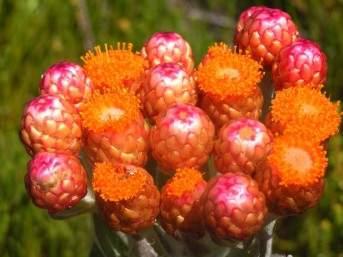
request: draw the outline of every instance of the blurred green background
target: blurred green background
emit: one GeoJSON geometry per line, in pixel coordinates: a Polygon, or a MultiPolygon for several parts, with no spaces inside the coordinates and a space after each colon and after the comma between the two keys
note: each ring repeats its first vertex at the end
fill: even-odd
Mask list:
{"type": "MultiPolygon", "coordinates": [[[[259,4],[282,8],[291,14],[305,37],[318,41],[329,57],[329,78],[326,86],[329,97],[336,100],[343,99],[343,32],[343,0],[325,0],[258,1],[234,0],[191,1],[119,0],[115,1],[103,0],[72,0],[68,1],[42,0],[0,0],[0,237],[0,256],[51,257],[87,256],[91,243],[91,223],[89,217],[84,216],[66,221],[54,221],[47,214],[32,205],[25,193],[23,181],[28,158],[18,139],[18,127],[21,113],[25,102],[37,95],[40,75],[47,67],[57,61],[65,58],[80,63],[80,55],[94,44],[113,43],[119,41],[132,41],[138,51],[145,40],[155,31],[175,31],[180,33],[191,43],[197,62],[207,49],[208,45],[215,41],[231,42],[235,22],[240,12],[248,6],[259,4]]],[[[287,218],[278,226],[275,244],[275,251],[293,253],[296,256],[343,257],[343,136],[337,136],[329,143],[329,167],[325,194],[319,206],[298,217],[287,218]]]]}

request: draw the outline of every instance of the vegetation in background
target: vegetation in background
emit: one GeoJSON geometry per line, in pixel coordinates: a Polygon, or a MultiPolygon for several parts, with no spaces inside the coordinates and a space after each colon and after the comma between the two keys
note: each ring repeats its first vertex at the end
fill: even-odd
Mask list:
{"type": "MultiPolygon", "coordinates": [[[[211,0],[188,1],[168,0],[164,1],[146,0],[137,1],[131,0],[74,0],[66,1],[44,0],[0,0],[0,183],[0,255],[5,257],[14,256],[37,257],[70,257],[75,256],[86,257],[90,248],[92,232],[89,216],[83,216],[66,221],[55,221],[44,212],[33,206],[26,195],[23,181],[28,157],[19,141],[17,133],[20,122],[20,116],[25,102],[37,95],[40,75],[47,67],[57,61],[65,59],[78,62],[86,47],[92,44],[114,43],[118,41],[132,41],[138,51],[145,40],[155,31],[175,31],[180,33],[191,43],[197,62],[212,42],[217,41],[231,42],[235,21],[240,12],[248,6],[259,4],[282,8],[292,15],[306,37],[318,41],[329,57],[329,78],[326,89],[333,100],[343,99],[343,74],[341,70],[343,63],[343,35],[341,31],[343,24],[343,0],[299,0],[283,1],[211,0]]],[[[298,217],[285,218],[277,229],[277,238],[275,246],[279,251],[292,253],[299,256],[343,257],[343,136],[336,136],[329,145],[329,160],[330,164],[325,194],[318,207],[298,217]]]]}

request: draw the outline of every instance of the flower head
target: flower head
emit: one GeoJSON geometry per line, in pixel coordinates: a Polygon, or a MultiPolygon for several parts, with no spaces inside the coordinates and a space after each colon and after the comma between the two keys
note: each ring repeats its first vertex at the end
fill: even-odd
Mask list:
{"type": "Polygon", "coordinates": [[[155,185],[151,176],[145,169],[133,165],[113,164],[105,162],[106,163],[96,163],[94,170],[92,183],[99,209],[108,225],[111,229],[121,231],[125,233],[134,234],[141,230],[151,226],[154,222],[159,212],[160,196],[159,192],[155,185]]]}
{"type": "Polygon", "coordinates": [[[81,59],[83,60],[86,73],[91,79],[96,89],[115,88],[124,86],[135,92],[139,88],[146,65],[143,57],[139,54],[132,51],[133,45],[130,43],[117,43],[117,48],[105,45],[105,50],[103,51],[100,46],[95,47],[94,51],[88,51],[81,59]]]}
{"type": "Polygon", "coordinates": [[[324,180],[325,170],[327,166],[327,160],[325,156],[325,152],[320,144],[310,141],[298,136],[288,134],[275,139],[273,145],[273,150],[265,162],[256,169],[255,179],[258,181],[261,189],[266,195],[268,206],[273,213],[281,215],[292,215],[301,213],[317,204],[322,194],[324,186],[324,180]]]}
{"type": "Polygon", "coordinates": [[[133,121],[140,115],[139,106],[140,106],[138,98],[133,94],[129,92],[123,88],[117,88],[117,89],[105,92],[104,93],[97,91],[81,106],[81,116],[84,127],[92,131],[99,132],[110,130],[123,130],[133,121]]]}
{"type": "Polygon", "coordinates": [[[308,139],[319,142],[325,140],[336,133],[337,133],[341,119],[340,114],[338,111],[339,103],[333,103],[322,93],[320,91],[304,86],[300,87],[288,88],[276,93],[276,98],[272,101],[271,112],[271,122],[279,125],[277,127],[279,131],[284,134],[286,133],[299,134],[308,139]]]}
{"type": "Polygon", "coordinates": [[[255,91],[263,75],[262,70],[261,72],[262,67],[259,63],[251,58],[249,54],[242,53],[230,48],[225,43],[220,43],[210,47],[207,54],[198,68],[196,72],[196,79],[199,85],[200,90],[209,95],[217,99],[224,99],[229,96],[249,96],[255,91]]]}
{"type": "Polygon", "coordinates": [[[326,166],[327,168],[327,160],[325,156],[326,153],[320,145],[302,139],[302,138],[291,135],[288,135],[276,138],[273,144],[273,149],[267,160],[268,165],[272,168],[279,180],[279,185],[285,187],[291,187],[298,186],[304,187],[316,183],[324,177],[326,166]]]}

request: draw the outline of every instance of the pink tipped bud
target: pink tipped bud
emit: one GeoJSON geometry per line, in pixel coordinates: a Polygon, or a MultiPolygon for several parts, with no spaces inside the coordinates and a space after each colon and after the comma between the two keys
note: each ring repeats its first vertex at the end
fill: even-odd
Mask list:
{"type": "Polygon", "coordinates": [[[76,154],[79,152],[81,145],[81,138],[82,134],[81,129],[81,122],[80,117],[75,108],[61,97],[50,95],[45,95],[34,98],[26,106],[22,118],[20,136],[29,154],[32,155],[35,153],[43,151],[52,152],[62,152],[70,154],[76,154]]]}
{"type": "Polygon", "coordinates": [[[167,110],[164,116],[157,120],[156,125],[151,129],[150,138],[150,143],[152,150],[152,155],[161,167],[168,173],[173,173],[177,168],[188,167],[198,168],[205,164],[213,147],[214,127],[208,116],[199,108],[189,105],[181,104],[177,104],[167,110]]]}
{"type": "Polygon", "coordinates": [[[247,24],[248,19],[254,14],[259,11],[260,11],[264,9],[268,9],[267,7],[263,6],[252,6],[242,12],[239,17],[236,27],[236,31],[235,38],[237,37],[240,32],[244,29],[247,24]]]}
{"type": "Polygon", "coordinates": [[[297,86],[311,86],[319,89],[326,80],[327,72],[327,59],[325,54],[321,50],[318,44],[309,40],[303,39],[299,39],[290,45],[282,49],[273,66],[272,71],[272,76],[276,89],[280,89],[297,86]]]}
{"type": "Polygon", "coordinates": [[[46,209],[51,213],[65,210],[74,206],[87,194],[87,175],[79,160],[75,157],[71,155],[56,153],[40,152],[28,163],[28,172],[25,178],[25,180],[27,191],[36,205],[41,208],[46,209]]]}
{"type": "Polygon", "coordinates": [[[252,236],[260,230],[264,222],[267,211],[265,198],[262,192],[260,192],[257,183],[249,176],[244,174],[234,173],[229,173],[217,177],[210,181],[207,189],[203,195],[202,200],[203,215],[205,224],[208,230],[214,238],[221,240],[245,240],[252,236]]]}
{"type": "Polygon", "coordinates": [[[236,35],[236,43],[240,49],[251,51],[252,56],[257,60],[262,60],[264,65],[268,66],[272,64],[275,58],[279,53],[281,49],[295,41],[299,33],[290,16],[285,12],[278,9],[267,8],[263,8],[254,12],[244,23],[244,28],[239,28],[240,30],[236,35]]]}
{"type": "Polygon", "coordinates": [[[60,96],[74,105],[78,110],[82,102],[91,95],[92,91],[92,84],[90,79],[86,75],[82,67],[76,64],[69,62],[63,61],[65,62],[60,62],[53,65],[46,70],[42,76],[40,86],[40,92],[42,95],[47,94],[60,96]]]}
{"type": "Polygon", "coordinates": [[[264,160],[269,153],[272,147],[272,138],[271,134],[263,124],[256,120],[244,118],[242,118],[224,126],[220,131],[214,147],[214,162],[217,169],[220,173],[233,172],[241,172],[251,175],[259,163],[264,160]]]}
{"type": "Polygon", "coordinates": [[[183,67],[175,63],[164,63],[156,66],[149,71],[142,89],[142,102],[146,115],[154,120],[159,115],[165,112],[168,108],[177,103],[181,103],[195,105],[197,101],[197,96],[195,84],[192,76],[188,75],[183,67]]]}
{"type": "Polygon", "coordinates": [[[151,68],[161,63],[168,63],[172,62],[181,64],[185,69],[187,73],[191,73],[193,69],[194,65],[193,57],[191,48],[189,44],[182,36],[177,33],[173,32],[157,32],[150,37],[145,44],[142,50],[142,55],[149,61],[151,68]]]}

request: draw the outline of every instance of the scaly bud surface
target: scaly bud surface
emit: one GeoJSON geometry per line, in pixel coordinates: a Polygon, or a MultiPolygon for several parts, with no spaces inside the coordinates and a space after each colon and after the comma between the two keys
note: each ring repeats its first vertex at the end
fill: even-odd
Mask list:
{"type": "Polygon", "coordinates": [[[265,126],[260,121],[245,118],[241,118],[223,126],[220,131],[214,147],[214,161],[216,169],[221,173],[232,172],[242,172],[251,175],[259,163],[264,160],[269,153],[272,147],[272,138],[271,134],[265,126]]]}
{"type": "Polygon", "coordinates": [[[320,89],[325,82],[327,77],[327,59],[325,54],[324,54],[317,43],[304,39],[300,39],[281,50],[272,67],[272,76],[275,87],[280,90],[285,88],[299,86],[308,86],[320,89]]]}
{"type": "Polygon", "coordinates": [[[210,181],[206,190],[201,200],[202,204],[203,216],[206,228],[215,239],[224,240],[245,240],[251,237],[261,229],[267,212],[265,197],[258,187],[257,183],[248,175],[240,173],[228,173],[215,177],[210,181]]]}
{"type": "Polygon", "coordinates": [[[47,210],[51,213],[59,212],[74,206],[87,194],[87,175],[78,158],[74,157],[73,155],[58,153],[40,152],[34,156],[34,158],[28,163],[28,172],[25,178],[26,188],[28,193],[31,197],[33,202],[39,207],[47,210]]]}
{"type": "Polygon", "coordinates": [[[81,147],[81,139],[82,135],[81,128],[81,119],[75,108],[68,102],[59,96],[47,95],[34,98],[27,104],[24,110],[21,121],[21,129],[20,133],[21,139],[30,155],[43,151],[52,152],[62,152],[72,154],[78,154],[81,147]]]}
{"type": "Polygon", "coordinates": [[[80,109],[79,108],[83,101],[91,96],[93,89],[92,83],[89,77],[87,77],[82,67],[76,64],[71,62],[64,61],[55,64],[50,67],[43,73],[40,84],[40,93],[43,95],[47,94],[50,95],[57,95],[63,98],[73,104],[76,109],[80,109]]]}
{"type": "Polygon", "coordinates": [[[174,63],[164,63],[156,66],[147,72],[147,75],[144,81],[141,93],[142,104],[144,107],[145,114],[150,118],[154,120],[160,115],[165,112],[168,108],[177,103],[196,105],[197,101],[197,94],[194,80],[192,76],[186,73],[185,69],[181,65],[174,63]]]}
{"type": "Polygon", "coordinates": [[[187,73],[191,74],[194,66],[194,62],[191,48],[189,44],[182,36],[177,33],[173,32],[155,32],[146,42],[142,50],[142,56],[147,59],[151,68],[161,63],[178,63],[183,66],[187,73]]]}
{"type": "Polygon", "coordinates": [[[256,12],[264,9],[268,7],[262,6],[252,6],[242,12],[239,17],[236,27],[235,36],[235,42],[237,42],[237,37],[246,26],[248,24],[246,24],[249,18],[256,12]]]}
{"type": "Polygon", "coordinates": [[[152,150],[152,154],[160,167],[168,174],[173,174],[177,168],[188,167],[198,168],[205,164],[208,159],[213,147],[214,127],[210,119],[200,108],[194,106],[182,104],[177,104],[167,110],[164,116],[157,120],[156,125],[151,128],[150,137],[150,143],[152,150]]]}
{"type": "Polygon", "coordinates": [[[161,210],[160,217],[163,228],[171,235],[175,236],[177,231],[191,234],[196,236],[200,236],[204,234],[204,229],[202,225],[199,201],[201,196],[205,189],[207,184],[198,170],[190,168],[182,168],[177,170],[173,177],[167,181],[167,182],[163,187],[161,193],[161,210]]]}
{"type": "Polygon", "coordinates": [[[286,13],[278,9],[266,8],[267,7],[257,10],[244,22],[244,26],[236,35],[236,43],[240,49],[247,50],[252,53],[253,58],[259,61],[261,60],[265,66],[269,66],[272,64],[282,48],[289,45],[297,39],[299,33],[290,16],[286,13]]]}

